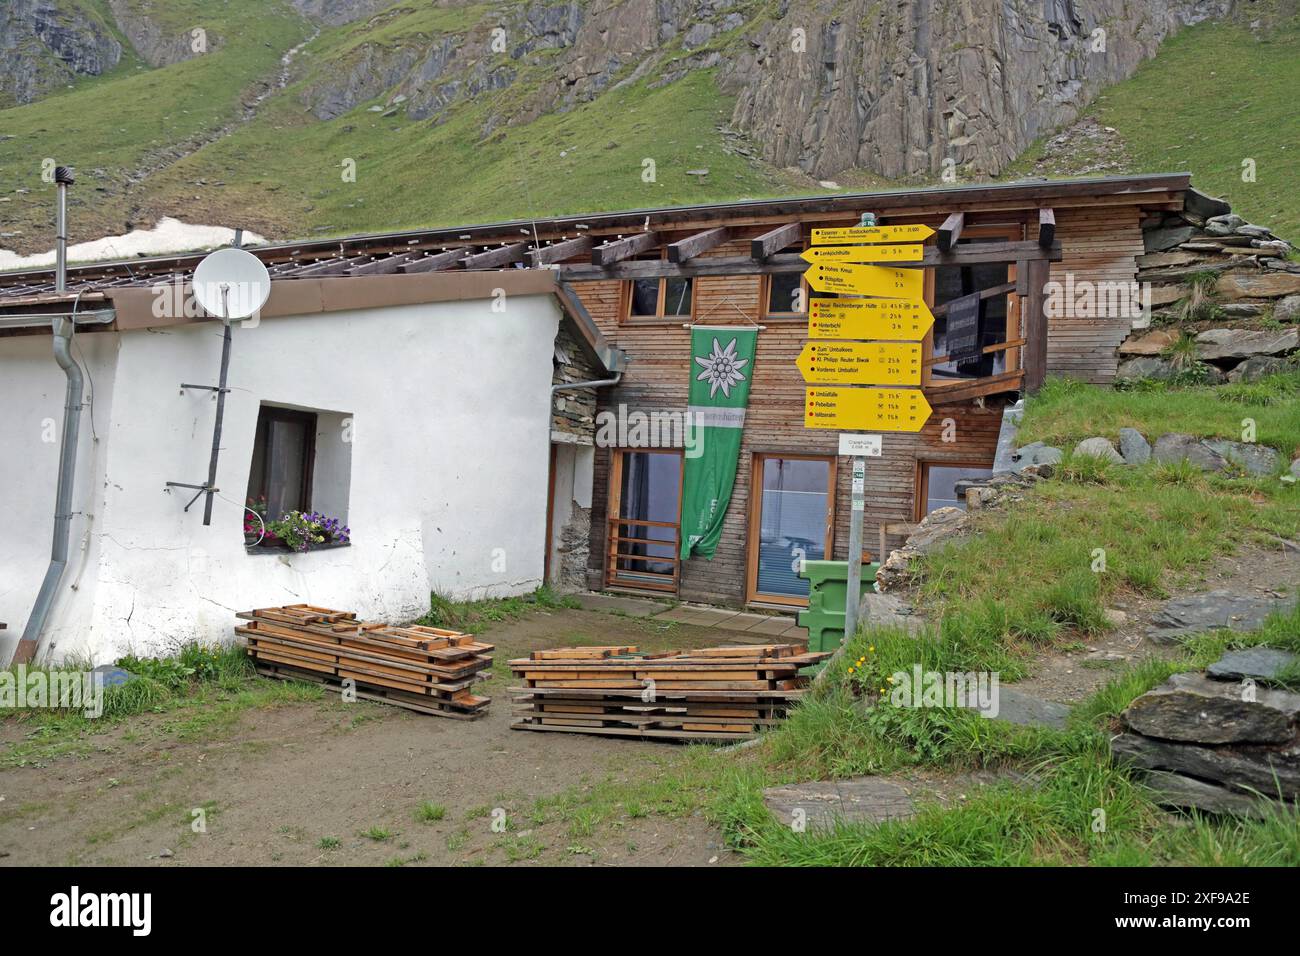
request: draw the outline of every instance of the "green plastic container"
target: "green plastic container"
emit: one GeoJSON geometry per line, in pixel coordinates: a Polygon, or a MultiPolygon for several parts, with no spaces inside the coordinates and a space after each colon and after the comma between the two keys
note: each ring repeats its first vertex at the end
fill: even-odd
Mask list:
{"type": "MultiPolygon", "coordinates": [[[[844,638],[845,601],[848,591],[848,561],[802,561],[798,576],[810,582],[809,607],[798,614],[798,623],[809,630],[808,646],[810,651],[833,651],[840,646],[844,638]]],[[[872,563],[862,565],[860,593],[864,594],[873,588],[878,564],[872,563]]]]}

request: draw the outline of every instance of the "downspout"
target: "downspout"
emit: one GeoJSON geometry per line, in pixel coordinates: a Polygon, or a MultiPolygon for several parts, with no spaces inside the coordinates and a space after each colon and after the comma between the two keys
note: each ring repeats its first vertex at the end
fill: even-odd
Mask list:
{"type": "MultiPolygon", "coordinates": [[[[29,664],[36,656],[41,636],[68,560],[73,491],[83,393],[83,374],[70,353],[76,319],[59,315],[52,322],[54,357],[67,379],[62,440],[60,452],[51,558],[50,563],[26,626],[12,658],[11,664],[29,664]]],[[[66,167],[57,167],[55,174],[57,189],[56,292],[66,292],[66,190],[73,181],[72,171],[66,167]]]]}
{"type": "Polygon", "coordinates": [[[620,371],[615,373],[612,377],[603,379],[582,381],[552,385],[551,390],[552,394],[560,391],[604,387],[618,385],[624,373],[620,371]]]}

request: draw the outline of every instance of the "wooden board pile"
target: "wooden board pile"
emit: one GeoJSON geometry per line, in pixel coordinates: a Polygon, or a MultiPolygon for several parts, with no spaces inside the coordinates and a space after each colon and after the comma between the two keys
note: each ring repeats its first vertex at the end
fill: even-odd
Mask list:
{"type": "Polygon", "coordinates": [[[513,676],[525,684],[511,689],[515,729],[688,740],[745,738],[782,719],[790,706],[803,694],[808,680],[799,670],[829,658],[832,652],[811,652],[801,645],[774,644],[758,646],[722,647],[657,654],[641,654],[632,646],[570,648],[536,651],[529,658],[509,661],[513,676]]]}
{"type": "Polygon", "coordinates": [[[319,682],[338,691],[344,679],[354,679],[358,698],[381,701],[424,713],[463,719],[481,716],[491,699],[471,693],[473,684],[488,677],[493,645],[476,641],[471,634],[418,625],[399,627],[356,620],[353,613],[299,604],[237,613],[250,623],[236,626],[259,673],[271,677],[319,682]]]}

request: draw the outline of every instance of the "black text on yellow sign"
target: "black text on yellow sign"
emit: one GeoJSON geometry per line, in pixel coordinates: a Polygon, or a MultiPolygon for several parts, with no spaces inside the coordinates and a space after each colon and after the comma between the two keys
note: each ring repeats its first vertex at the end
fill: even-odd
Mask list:
{"type": "Polygon", "coordinates": [[[861,342],[813,341],[806,343],[796,362],[806,382],[824,384],[891,385],[921,385],[921,343],[911,342],[861,342]]]}
{"type": "Polygon", "coordinates": [[[854,243],[913,242],[921,242],[935,234],[931,227],[920,224],[899,224],[901,225],[844,227],[812,229],[812,242],[813,246],[854,243]]]}
{"type": "Polygon", "coordinates": [[[916,244],[830,246],[814,247],[801,252],[801,258],[810,263],[815,264],[826,262],[873,263],[921,263],[924,256],[924,245],[916,244]]]}
{"type": "Polygon", "coordinates": [[[924,273],[922,269],[893,268],[880,266],[843,263],[820,263],[805,270],[804,277],[814,291],[922,301],[924,273]]]}
{"type": "Polygon", "coordinates": [[[842,298],[814,298],[809,302],[808,338],[857,339],[872,339],[921,342],[934,323],[934,316],[924,302],[898,299],[842,298]]]}
{"type": "Polygon", "coordinates": [[[806,388],[805,427],[843,430],[920,432],[933,410],[919,388],[887,388],[810,386],[806,388]]]}

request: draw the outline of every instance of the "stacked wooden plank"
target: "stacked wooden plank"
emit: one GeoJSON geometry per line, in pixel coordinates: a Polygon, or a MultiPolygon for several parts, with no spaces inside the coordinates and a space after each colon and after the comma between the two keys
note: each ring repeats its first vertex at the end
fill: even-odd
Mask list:
{"type": "Polygon", "coordinates": [[[524,686],[511,688],[515,729],[687,740],[743,739],[782,719],[790,706],[802,696],[808,680],[798,672],[831,656],[830,652],[810,652],[802,645],[775,644],[758,646],[721,647],[646,655],[629,646],[568,648],[533,652],[529,658],[510,661],[511,672],[524,686]]]}
{"type": "Polygon", "coordinates": [[[249,624],[236,626],[259,673],[276,678],[314,681],[339,690],[344,680],[353,679],[358,698],[387,702],[424,713],[465,719],[482,715],[491,699],[472,693],[473,684],[487,678],[492,662],[493,645],[476,641],[472,635],[421,625],[395,626],[357,621],[353,613],[301,604],[237,613],[249,624]]]}

